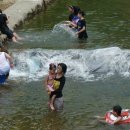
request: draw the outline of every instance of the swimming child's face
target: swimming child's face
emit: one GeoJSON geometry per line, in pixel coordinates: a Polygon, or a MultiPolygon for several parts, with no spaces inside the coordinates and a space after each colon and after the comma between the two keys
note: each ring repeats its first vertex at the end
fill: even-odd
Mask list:
{"type": "Polygon", "coordinates": [[[116,113],[113,109],[113,114],[117,116],[118,116],[117,111],[116,113]]]}

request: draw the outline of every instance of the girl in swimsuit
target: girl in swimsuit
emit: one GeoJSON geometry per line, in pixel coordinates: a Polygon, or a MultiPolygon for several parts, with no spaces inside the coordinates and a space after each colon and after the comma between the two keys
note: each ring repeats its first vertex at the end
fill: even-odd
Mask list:
{"type": "Polygon", "coordinates": [[[49,67],[49,73],[45,80],[45,86],[50,98],[49,99],[49,106],[53,111],[54,109],[54,105],[53,107],[55,97],[50,97],[51,91],[52,93],[55,89],[53,85],[54,85],[54,80],[56,76],[56,65],[54,64],[50,64],[49,67]]]}

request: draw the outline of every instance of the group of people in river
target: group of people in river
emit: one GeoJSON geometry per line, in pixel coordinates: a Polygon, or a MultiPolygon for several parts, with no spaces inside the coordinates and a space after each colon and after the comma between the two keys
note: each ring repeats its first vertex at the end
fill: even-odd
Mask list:
{"type": "MultiPolygon", "coordinates": [[[[52,62],[49,66],[49,70],[48,74],[45,79],[44,82],[45,88],[47,92],[49,97],[48,106],[52,111],[59,111],[63,110],[63,96],[62,91],[64,87],[66,79],[65,76],[65,74],[67,70],[67,65],[63,63],[59,63],[57,66],[53,63],[52,62]]],[[[112,111],[108,111],[105,116],[101,117],[102,116],[95,116],[100,122],[114,125],[115,124],[123,124],[130,123],[130,110],[122,110],[121,106],[119,105],[115,105],[117,106],[114,106],[112,111]]]]}
{"type": "Polygon", "coordinates": [[[70,13],[68,20],[70,21],[65,21],[65,24],[71,28],[75,30],[76,34],[77,35],[79,39],[87,39],[88,38],[87,31],[86,23],[85,19],[85,15],[84,11],[80,10],[81,9],[77,6],[68,6],[68,9],[70,13]]]}
{"type": "MultiPolygon", "coordinates": [[[[56,111],[63,110],[63,96],[62,92],[66,81],[65,75],[67,71],[67,65],[64,63],[60,63],[56,65],[53,63],[52,62],[49,66],[49,70],[48,74],[45,78],[44,83],[45,88],[48,94],[49,99],[48,104],[49,108],[53,111],[58,110],[56,111]]],[[[86,30],[86,24],[85,17],[84,19],[85,13],[82,11],[81,11],[79,7],[75,6],[69,6],[68,8],[70,13],[69,17],[69,21],[65,21],[65,24],[71,28],[74,28],[76,31],[76,35],[77,35],[79,39],[88,38],[88,36],[86,30]]],[[[124,112],[122,112],[122,110],[121,106],[117,105],[118,106],[114,106],[112,112],[107,113],[104,117],[96,116],[96,118],[97,118],[102,122],[113,124],[117,124],[121,123],[124,116],[127,117],[128,117],[127,123],[130,123],[129,117],[130,119],[130,114],[129,110],[124,112]],[[112,120],[110,116],[110,115],[113,115],[117,118],[114,120],[112,120]]],[[[13,63],[12,57],[8,54],[7,53],[2,51],[2,46],[0,46],[0,84],[5,82],[9,75],[10,69],[11,68],[14,66],[13,63]]],[[[13,42],[17,42],[20,38],[17,34],[10,29],[9,28],[7,24],[8,24],[8,19],[6,15],[2,13],[1,9],[0,11],[0,30],[2,33],[7,35],[8,39],[12,39],[13,42]]]]}
{"type": "MultiPolygon", "coordinates": [[[[85,18],[85,13],[83,11],[82,12],[78,6],[68,6],[68,9],[70,13],[68,20],[70,21],[65,21],[65,24],[69,26],[70,28],[75,29],[76,33],[76,35],[77,35],[79,39],[87,39],[88,37],[86,30],[86,22],[84,16],[85,18]]],[[[7,15],[3,13],[1,9],[0,10],[0,29],[1,33],[7,35],[7,37],[10,41],[11,40],[16,43],[19,42],[17,41],[22,39],[22,38],[12,30],[10,29],[8,25],[9,21],[9,17],[5,16],[7,15]]]]}

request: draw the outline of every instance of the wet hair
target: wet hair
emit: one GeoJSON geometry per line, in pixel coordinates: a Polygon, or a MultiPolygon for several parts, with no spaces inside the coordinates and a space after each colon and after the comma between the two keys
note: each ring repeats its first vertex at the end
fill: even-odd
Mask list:
{"type": "Polygon", "coordinates": [[[56,65],[52,63],[49,65],[49,70],[51,70],[56,69],[56,65]]]}
{"type": "Polygon", "coordinates": [[[65,74],[67,70],[67,65],[63,63],[59,63],[58,66],[61,66],[63,74],[64,73],[65,74]]]}
{"type": "Polygon", "coordinates": [[[2,10],[0,8],[0,12],[2,15],[2,10]]]}
{"type": "Polygon", "coordinates": [[[113,107],[113,111],[116,112],[118,116],[121,116],[121,112],[122,110],[121,106],[117,105],[113,107]]]}
{"type": "Polygon", "coordinates": [[[71,6],[67,6],[73,10],[75,15],[77,15],[80,10],[81,9],[77,6],[73,6],[69,5],[71,6]]]}
{"type": "Polygon", "coordinates": [[[84,11],[80,11],[77,13],[83,16],[85,16],[85,15],[84,11]]]}

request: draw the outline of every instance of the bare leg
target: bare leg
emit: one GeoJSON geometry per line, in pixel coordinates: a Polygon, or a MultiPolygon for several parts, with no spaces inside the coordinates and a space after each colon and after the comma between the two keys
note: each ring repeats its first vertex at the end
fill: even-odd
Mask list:
{"type": "Polygon", "coordinates": [[[54,103],[56,96],[57,95],[53,95],[50,102],[50,108],[53,110],[55,110],[54,105],[54,103]]]}
{"type": "Polygon", "coordinates": [[[14,32],[13,34],[16,39],[18,40],[22,40],[22,39],[19,35],[14,32]]]}
{"type": "Polygon", "coordinates": [[[12,38],[12,40],[13,42],[18,43],[18,42],[15,37],[14,35],[12,38]]]}

